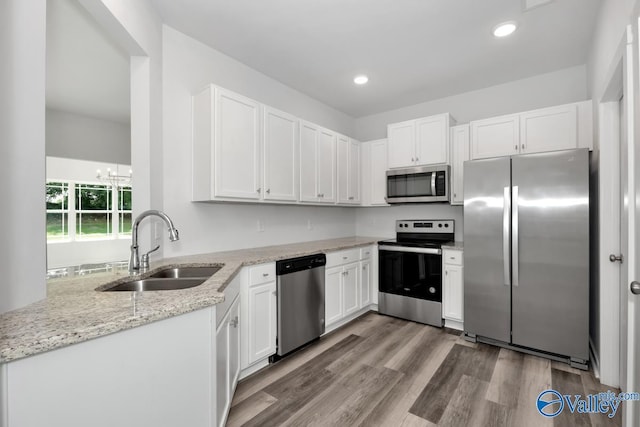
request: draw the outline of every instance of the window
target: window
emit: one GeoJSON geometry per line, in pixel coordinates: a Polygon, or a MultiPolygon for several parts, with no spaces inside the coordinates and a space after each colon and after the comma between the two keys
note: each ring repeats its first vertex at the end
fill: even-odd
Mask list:
{"type": "Polygon", "coordinates": [[[82,183],[70,181],[70,182],[46,182],[47,236],[47,242],[66,241],[76,241],[121,238],[129,238],[131,234],[132,212],[132,191],[130,186],[114,187],[97,183],[82,183]]]}
{"type": "Polygon", "coordinates": [[[46,186],[46,216],[47,238],[48,241],[64,240],[68,239],[68,224],[69,208],[68,204],[69,200],[69,184],[61,182],[49,182],[46,186]]]}

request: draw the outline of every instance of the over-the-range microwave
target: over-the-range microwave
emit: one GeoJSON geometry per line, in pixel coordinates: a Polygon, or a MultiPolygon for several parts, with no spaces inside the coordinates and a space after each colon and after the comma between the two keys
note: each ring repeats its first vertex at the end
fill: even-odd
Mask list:
{"type": "Polygon", "coordinates": [[[387,186],[386,197],[386,201],[391,204],[396,203],[412,203],[445,202],[449,202],[449,180],[450,168],[447,164],[437,166],[426,166],[389,170],[386,173],[386,182],[387,186]]]}

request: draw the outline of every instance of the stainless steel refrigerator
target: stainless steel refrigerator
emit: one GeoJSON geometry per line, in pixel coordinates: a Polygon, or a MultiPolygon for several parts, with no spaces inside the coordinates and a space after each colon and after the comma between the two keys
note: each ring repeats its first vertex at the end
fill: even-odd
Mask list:
{"type": "Polygon", "coordinates": [[[545,352],[547,356],[566,361],[577,367],[585,367],[589,357],[589,153],[587,149],[572,150],[471,161],[464,163],[464,334],[469,338],[526,351],[545,352]]]}

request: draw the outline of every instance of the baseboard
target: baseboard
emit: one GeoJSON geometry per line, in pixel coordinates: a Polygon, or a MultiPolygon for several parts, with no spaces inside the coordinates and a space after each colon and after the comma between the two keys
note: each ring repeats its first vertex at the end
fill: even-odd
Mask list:
{"type": "Polygon", "coordinates": [[[325,328],[325,333],[321,336],[323,336],[347,324],[366,313],[370,311],[378,311],[378,304],[372,304],[365,307],[340,320],[337,322],[330,325],[325,328]]]}
{"type": "Polygon", "coordinates": [[[590,336],[589,339],[589,349],[591,360],[591,364],[593,369],[594,375],[597,379],[600,379],[600,368],[599,355],[595,347],[595,345],[590,336]]]}
{"type": "Polygon", "coordinates": [[[268,357],[260,361],[256,362],[252,365],[241,371],[239,376],[239,380],[241,380],[251,375],[268,366],[269,365],[269,361],[268,357]]]}
{"type": "Polygon", "coordinates": [[[444,326],[448,328],[457,330],[462,331],[464,330],[464,326],[463,322],[447,319],[445,319],[444,324],[444,326]]]}

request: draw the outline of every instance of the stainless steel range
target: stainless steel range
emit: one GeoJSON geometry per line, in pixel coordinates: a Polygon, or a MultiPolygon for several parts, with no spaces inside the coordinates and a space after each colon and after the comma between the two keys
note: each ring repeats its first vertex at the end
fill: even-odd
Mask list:
{"type": "Polygon", "coordinates": [[[441,244],[454,240],[454,220],[397,220],[396,225],[396,239],[379,241],[379,313],[440,327],[443,325],[442,314],[442,255],[441,244]]]}

